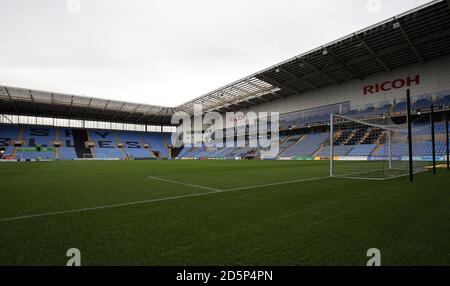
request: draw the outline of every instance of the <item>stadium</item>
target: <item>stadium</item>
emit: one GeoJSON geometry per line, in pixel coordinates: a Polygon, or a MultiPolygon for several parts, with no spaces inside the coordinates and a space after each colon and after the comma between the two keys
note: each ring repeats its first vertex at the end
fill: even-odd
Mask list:
{"type": "Polygon", "coordinates": [[[450,266],[450,219],[448,114],[450,110],[450,1],[431,2],[269,67],[175,107],[153,105],[0,85],[0,168],[1,176],[0,209],[0,266],[66,265],[74,248],[81,253],[81,265],[212,266],[335,266],[364,266],[371,257],[369,249],[380,250],[382,265],[450,266]],[[211,123],[203,124],[199,134],[180,131],[180,122],[172,120],[175,114],[182,113],[194,117],[195,105],[202,105],[202,113],[235,114],[230,123],[244,121],[244,137],[237,134],[238,127],[214,129],[211,123]],[[277,151],[267,153],[264,147],[251,146],[248,132],[256,122],[246,119],[249,112],[258,113],[270,112],[279,114],[277,119],[270,119],[267,129],[258,129],[257,137],[275,125],[277,151]],[[208,145],[198,140],[208,130],[212,132],[211,140],[219,144],[208,145]],[[183,139],[183,145],[175,145],[174,137],[183,139]]]}

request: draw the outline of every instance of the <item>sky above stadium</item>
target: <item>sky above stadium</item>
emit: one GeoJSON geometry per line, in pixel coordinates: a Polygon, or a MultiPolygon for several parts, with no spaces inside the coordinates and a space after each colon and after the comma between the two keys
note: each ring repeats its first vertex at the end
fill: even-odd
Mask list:
{"type": "Polygon", "coordinates": [[[49,91],[134,102],[167,106],[176,106],[246,76],[425,3],[430,1],[416,0],[226,0],[56,0],[0,0],[0,84],[49,91]]]}

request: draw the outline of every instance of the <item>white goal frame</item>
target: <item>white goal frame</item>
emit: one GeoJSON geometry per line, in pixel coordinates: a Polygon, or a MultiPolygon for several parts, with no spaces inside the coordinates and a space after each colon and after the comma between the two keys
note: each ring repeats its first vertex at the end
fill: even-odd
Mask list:
{"type": "Polygon", "coordinates": [[[386,125],[381,125],[373,123],[367,122],[342,115],[338,114],[330,114],[330,134],[329,138],[330,150],[329,158],[330,164],[330,177],[354,179],[379,180],[384,180],[397,178],[409,175],[407,173],[399,175],[382,178],[373,178],[369,177],[359,176],[352,177],[352,175],[358,175],[363,174],[368,172],[365,172],[350,174],[346,176],[336,175],[335,170],[335,158],[334,133],[335,129],[334,122],[335,118],[338,117],[348,121],[367,126],[381,129],[386,131],[386,139],[387,151],[386,158],[388,169],[393,170],[402,170],[393,167],[392,144],[392,133],[397,130],[394,126],[386,125]]]}

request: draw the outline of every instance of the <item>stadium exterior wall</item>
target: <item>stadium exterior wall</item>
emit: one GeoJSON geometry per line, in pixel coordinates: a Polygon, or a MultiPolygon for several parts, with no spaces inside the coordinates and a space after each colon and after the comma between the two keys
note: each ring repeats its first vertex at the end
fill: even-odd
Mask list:
{"type": "Polygon", "coordinates": [[[301,95],[288,97],[283,99],[278,99],[271,102],[265,103],[242,110],[244,112],[252,111],[259,112],[280,112],[281,114],[298,111],[329,105],[345,102],[351,102],[351,107],[356,108],[371,104],[384,103],[391,103],[395,100],[404,102],[407,85],[408,77],[411,82],[410,88],[414,96],[431,95],[438,95],[439,92],[446,91],[450,94],[450,56],[444,56],[422,64],[418,63],[388,72],[382,72],[367,77],[364,81],[354,80],[344,83],[327,87],[319,90],[306,93],[301,95]],[[364,87],[379,85],[386,83],[383,88],[391,90],[375,93],[367,93],[369,89],[364,87]],[[397,88],[392,87],[393,81],[396,81],[397,88]],[[419,76],[420,82],[416,83],[416,76],[419,76]]]}

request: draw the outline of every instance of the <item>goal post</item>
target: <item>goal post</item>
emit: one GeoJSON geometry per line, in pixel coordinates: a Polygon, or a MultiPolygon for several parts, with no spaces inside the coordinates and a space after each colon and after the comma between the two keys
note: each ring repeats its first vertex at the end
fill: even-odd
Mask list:
{"type": "MultiPolygon", "coordinates": [[[[382,180],[400,177],[410,175],[408,144],[409,138],[408,124],[404,122],[397,123],[386,117],[363,120],[333,113],[330,117],[330,141],[322,148],[329,148],[330,176],[334,177],[367,179],[376,180],[382,180]]],[[[422,152],[420,140],[429,132],[419,126],[412,131],[412,139],[417,145],[412,155],[418,161],[414,163],[412,171],[418,172],[425,170],[429,162],[420,159],[414,152],[422,152]]]]}

